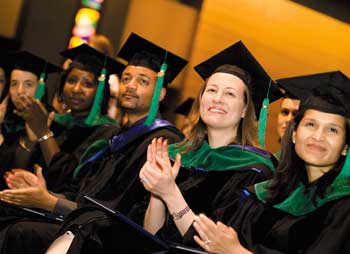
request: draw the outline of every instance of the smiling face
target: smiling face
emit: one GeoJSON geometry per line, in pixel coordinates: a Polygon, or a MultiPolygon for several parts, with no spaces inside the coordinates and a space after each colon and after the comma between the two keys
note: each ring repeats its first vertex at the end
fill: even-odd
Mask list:
{"type": "Polygon", "coordinates": [[[77,117],[83,117],[88,115],[91,107],[93,103],[97,87],[97,81],[93,73],[75,68],[73,68],[69,73],[66,78],[64,86],[63,91],[64,100],[69,108],[70,108],[73,115],[77,117]]]}
{"type": "Polygon", "coordinates": [[[310,173],[314,174],[316,172],[320,176],[334,168],[341,154],[342,153],[346,152],[347,147],[346,142],[346,119],[342,116],[330,113],[326,113],[319,111],[310,109],[306,111],[304,116],[298,126],[297,130],[293,132],[293,139],[295,142],[295,150],[299,157],[305,161],[307,171],[311,170],[314,172],[307,172],[310,178],[310,173]]]}
{"type": "Polygon", "coordinates": [[[200,103],[200,117],[207,126],[207,128],[222,129],[233,131],[234,135],[237,133],[237,129],[241,119],[245,114],[246,109],[245,98],[246,86],[240,78],[230,74],[217,72],[211,75],[207,82],[207,84],[202,95],[200,103]]]}
{"type": "Polygon", "coordinates": [[[38,77],[34,74],[31,72],[26,71],[17,69],[15,69],[11,72],[10,83],[9,92],[11,100],[17,109],[21,109],[20,103],[19,105],[17,101],[21,100],[21,95],[26,95],[34,98],[36,90],[38,81],[38,77]]]}

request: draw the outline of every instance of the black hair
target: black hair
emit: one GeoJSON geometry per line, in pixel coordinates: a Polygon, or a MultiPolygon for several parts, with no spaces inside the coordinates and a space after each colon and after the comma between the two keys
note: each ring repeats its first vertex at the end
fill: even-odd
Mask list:
{"type": "MultiPolygon", "coordinates": [[[[304,107],[298,112],[293,121],[289,126],[282,138],[281,147],[282,147],[280,160],[276,170],[275,176],[273,178],[271,183],[268,188],[269,192],[266,199],[270,204],[276,204],[285,200],[297,187],[300,182],[304,183],[306,187],[306,193],[310,191],[312,186],[316,187],[315,191],[312,195],[311,201],[315,204],[317,196],[323,198],[328,188],[340,172],[345,161],[345,156],[341,156],[338,160],[334,168],[326,173],[320,178],[313,183],[309,183],[304,161],[297,155],[292,140],[293,131],[296,131],[306,112],[309,108],[304,107]]],[[[346,121],[346,143],[349,144],[349,123],[347,118],[346,121]]]]}
{"type": "MultiPolygon", "coordinates": [[[[141,51],[136,53],[135,53],[133,57],[129,60],[128,65],[142,66],[143,67],[148,68],[156,72],[157,73],[159,72],[163,63],[163,59],[160,59],[159,56],[158,56],[147,51],[141,51]]],[[[168,68],[165,73],[163,85],[166,88],[169,82],[170,75],[170,71],[168,68]]]]}
{"type": "MultiPolygon", "coordinates": [[[[70,64],[68,69],[62,72],[62,73],[59,84],[57,90],[57,95],[60,97],[64,96],[63,95],[63,91],[66,80],[70,72],[74,69],[78,69],[80,70],[89,72],[93,74],[95,78],[96,84],[97,86],[98,82],[98,79],[100,75],[100,73],[103,67],[103,64],[101,60],[95,56],[83,54],[84,55],[80,55],[73,60],[70,64]]],[[[101,114],[104,115],[107,113],[108,107],[108,99],[110,95],[108,79],[109,79],[109,77],[108,72],[105,79],[105,85],[104,94],[101,107],[101,114]]]]}

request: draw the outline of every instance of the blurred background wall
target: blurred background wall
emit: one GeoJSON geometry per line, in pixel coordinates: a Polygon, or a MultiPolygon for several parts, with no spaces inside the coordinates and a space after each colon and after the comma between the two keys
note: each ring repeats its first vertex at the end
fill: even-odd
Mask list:
{"type": "MultiPolygon", "coordinates": [[[[209,0],[94,0],[102,3],[101,16],[95,31],[110,38],[117,52],[130,33],[135,32],[189,60],[189,65],[185,70],[173,83],[165,105],[168,117],[180,126],[184,118],[172,114],[176,105],[197,93],[202,81],[193,70],[193,66],[241,39],[274,79],[298,75],[335,70],[340,70],[349,76],[350,68],[350,1],[345,0],[209,0]]],[[[44,57],[57,64],[61,64],[62,60],[57,53],[68,46],[75,20],[75,15],[85,0],[0,0],[0,43],[2,47],[26,49],[44,57]]],[[[280,101],[276,101],[270,108],[267,138],[267,148],[271,151],[278,150],[277,134],[275,128],[280,101]]]]}

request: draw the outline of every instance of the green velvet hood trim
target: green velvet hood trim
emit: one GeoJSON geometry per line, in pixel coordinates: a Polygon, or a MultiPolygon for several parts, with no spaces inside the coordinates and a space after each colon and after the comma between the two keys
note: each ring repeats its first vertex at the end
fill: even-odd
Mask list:
{"type": "Polygon", "coordinates": [[[25,126],[23,124],[7,123],[8,124],[4,124],[4,127],[8,133],[15,133],[20,131],[25,130],[25,126]]]}
{"type": "MultiPolygon", "coordinates": [[[[238,170],[250,166],[250,165],[263,164],[273,171],[275,168],[273,162],[268,158],[262,155],[252,151],[246,150],[242,147],[230,146],[226,146],[214,149],[210,147],[206,140],[199,149],[190,151],[185,154],[181,154],[181,162],[182,166],[189,168],[202,168],[211,171],[238,170]]],[[[180,147],[176,144],[172,144],[174,145],[169,145],[169,155],[173,160],[178,152],[179,153],[186,148],[186,145],[180,147]]]]}
{"type": "MultiPolygon", "coordinates": [[[[315,190],[314,185],[305,195],[305,185],[301,183],[298,186],[291,194],[287,199],[278,204],[272,205],[277,209],[284,211],[291,214],[295,216],[301,216],[312,212],[323,205],[331,201],[341,198],[345,196],[350,196],[350,154],[348,150],[347,156],[342,169],[338,176],[335,179],[328,189],[324,197],[323,198],[317,197],[316,201],[316,205],[311,201],[315,190]]],[[[266,203],[266,197],[268,193],[267,187],[271,182],[271,180],[255,184],[255,191],[258,198],[260,200],[264,203],[266,203]]]]}
{"type": "Polygon", "coordinates": [[[71,113],[66,113],[68,114],[55,114],[55,116],[54,121],[65,127],[69,129],[73,128],[74,126],[89,127],[102,125],[107,123],[115,125],[117,125],[117,122],[113,119],[107,116],[101,116],[103,115],[96,116],[94,120],[91,123],[87,124],[86,121],[79,121],[75,119],[71,113]]]}
{"type": "Polygon", "coordinates": [[[105,148],[109,147],[109,140],[107,139],[101,139],[94,142],[94,143],[90,145],[82,155],[79,161],[79,163],[77,167],[75,169],[73,175],[74,178],[78,176],[82,167],[84,166],[86,161],[100,151],[105,148]]]}

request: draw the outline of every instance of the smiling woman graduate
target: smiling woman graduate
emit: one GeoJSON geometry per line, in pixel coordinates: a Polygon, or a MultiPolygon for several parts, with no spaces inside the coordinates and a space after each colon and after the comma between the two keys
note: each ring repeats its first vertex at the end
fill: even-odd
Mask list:
{"type": "Polygon", "coordinates": [[[197,212],[212,213],[214,207],[222,205],[235,197],[224,195],[230,190],[237,190],[244,187],[270,178],[273,173],[274,165],[270,154],[259,147],[256,119],[264,98],[268,94],[272,99],[277,99],[280,94],[278,89],[273,83],[270,78],[241,41],[229,47],[194,68],[205,81],[194,103],[190,118],[194,124],[189,140],[167,147],[166,141],[154,140],[149,148],[148,159],[140,173],[140,178],[145,188],[151,192],[151,198],[144,219],[144,228],[154,234],[156,233],[165,240],[181,242],[182,237],[190,227],[197,212]],[[184,171],[190,171],[192,176],[177,185],[175,179],[179,173],[180,180],[184,171]],[[175,164],[171,165],[169,158],[175,160],[175,164]]]}

